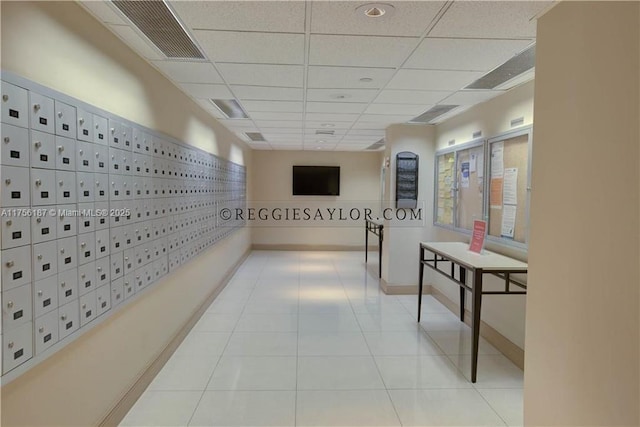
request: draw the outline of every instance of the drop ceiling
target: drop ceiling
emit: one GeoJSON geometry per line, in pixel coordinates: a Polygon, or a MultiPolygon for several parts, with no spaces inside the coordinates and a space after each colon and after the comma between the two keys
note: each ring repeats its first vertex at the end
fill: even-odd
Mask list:
{"type": "MultiPolygon", "coordinates": [[[[384,138],[385,128],[392,123],[405,123],[438,105],[456,105],[460,106],[430,122],[437,123],[502,93],[511,87],[507,84],[500,85],[501,90],[465,90],[468,85],[535,43],[536,17],[550,6],[550,1],[476,1],[472,2],[406,1],[385,2],[386,14],[379,18],[367,18],[359,8],[368,1],[228,1],[166,1],[169,7],[207,59],[201,61],[168,59],[109,1],[80,1],[82,5],[129,46],[228,128],[255,149],[361,151],[384,138]],[[250,119],[227,119],[209,99],[237,99],[250,119]],[[245,132],[261,132],[266,141],[252,141],[245,132]]],[[[530,71],[526,77],[513,80],[518,84],[534,77],[530,71]]]]}

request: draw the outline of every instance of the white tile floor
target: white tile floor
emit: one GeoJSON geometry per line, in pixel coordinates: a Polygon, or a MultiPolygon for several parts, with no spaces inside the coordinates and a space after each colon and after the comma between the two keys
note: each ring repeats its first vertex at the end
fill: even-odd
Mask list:
{"type": "Polygon", "coordinates": [[[415,321],[417,296],[387,296],[379,290],[376,265],[363,266],[363,252],[279,252],[255,251],[245,262],[124,419],[120,426],[517,426],[523,424],[522,395],[523,373],[486,341],[481,341],[477,384],[469,383],[470,330],[433,297],[423,298],[423,320],[419,326],[415,321]]]}

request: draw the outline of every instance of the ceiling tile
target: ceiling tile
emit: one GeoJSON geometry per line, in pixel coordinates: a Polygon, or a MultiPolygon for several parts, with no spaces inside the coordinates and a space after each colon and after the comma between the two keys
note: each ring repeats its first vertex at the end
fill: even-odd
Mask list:
{"type": "Polygon", "coordinates": [[[138,32],[128,25],[108,25],[109,29],[115,33],[119,37],[130,47],[143,57],[150,60],[159,60],[164,58],[160,51],[140,36],[138,32]]]}
{"type": "Polygon", "coordinates": [[[272,132],[270,133],[287,134],[294,134],[301,135],[302,133],[302,129],[298,127],[294,128],[288,127],[281,127],[277,128],[268,128],[265,130],[267,133],[272,132]]]}
{"type": "Polygon", "coordinates": [[[335,67],[309,66],[308,73],[307,88],[380,88],[384,87],[394,74],[395,69],[391,68],[375,68],[353,67],[335,67]],[[359,80],[363,78],[373,79],[369,82],[363,82],[359,80]]]}
{"type": "Polygon", "coordinates": [[[256,101],[246,100],[241,102],[245,110],[249,112],[303,112],[303,103],[294,101],[256,101]]]}
{"type": "Polygon", "coordinates": [[[233,96],[226,85],[216,84],[187,83],[184,83],[179,85],[186,93],[195,98],[216,99],[233,99],[233,96]]]}
{"type": "Polygon", "coordinates": [[[454,2],[428,36],[443,37],[491,38],[534,38],[536,33],[536,20],[531,19],[553,2],[543,1],[490,1],[468,2],[454,2]]]}
{"type": "Polygon", "coordinates": [[[287,64],[304,64],[304,34],[291,34],[269,33],[222,31],[195,31],[194,33],[201,46],[210,59],[216,62],[287,64]]]}
{"type": "Polygon", "coordinates": [[[172,80],[179,83],[208,83],[212,84],[219,83],[223,83],[222,79],[211,63],[205,62],[168,61],[153,61],[151,62],[172,80]]]}
{"type": "Polygon", "coordinates": [[[404,38],[360,36],[324,35],[311,35],[309,61],[309,65],[324,65],[379,67],[397,67],[403,62],[415,47],[419,39],[415,38],[404,38]]]}
{"type": "Polygon", "coordinates": [[[254,112],[250,114],[252,119],[257,120],[303,120],[303,113],[296,113],[274,112],[254,112]]]}
{"type": "MultiPolygon", "coordinates": [[[[320,129],[316,127],[306,127],[304,130],[305,137],[313,138],[314,137],[319,136],[316,132],[316,131],[321,130],[327,130],[325,129],[320,129]]],[[[321,135],[326,138],[336,137],[340,137],[348,132],[348,128],[337,129],[333,128],[329,129],[334,131],[333,135],[321,135]]]]}
{"type": "Polygon", "coordinates": [[[312,128],[323,131],[334,131],[340,129],[349,129],[353,123],[354,123],[355,119],[347,122],[336,122],[338,121],[331,122],[336,126],[328,128],[321,126],[327,122],[325,121],[319,121],[305,120],[305,128],[310,129],[312,128]]]}
{"type": "Polygon", "coordinates": [[[400,69],[387,86],[388,89],[434,90],[448,90],[452,91],[461,89],[482,75],[481,72],[458,71],[424,70],[400,69]]]}
{"type": "Polygon", "coordinates": [[[361,4],[360,2],[346,1],[317,1],[312,3],[311,33],[328,34],[350,34],[396,36],[418,36],[425,31],[444,3],[435,1],[421,2],[398,1],[389,3],[393,6],[383,17],[373,19],[365,16],[363,11],[355,11],[361,4]]]}
{"type": "Polygon", "coordinates": [[[209,99],[195,99],[195,103],[196,102],[211,115],[218,119],[226,119],[226,118],[218,108],[213,105],[209,99]]]}
{"type": "Polygon", "coordinates": [[[234,130],[238,130],[247,131],[257,130],[257,128],[252,120],[248,119],[221,119],[220,122],[230,129],[234,130]]]}
{"type": "Polygon", "coordinates": [[[255,86],[240,86],[236,85],[231,88],[238,98],[244,100],[256,100],[279,101],[301,101],[303,98],[303,90],[299,88],[284,88],[255,86]]]}
{"type": "Polygon", "coordinates": [[[360,114],[336,113],[316,113],[306,112],[306,120],[311,121],[316,121],[328,123],[339,122],[352,122],[358,118],[360,114]]]}
{"type": "Polygon", "coordinates": [[[265,143],[257,143],[253,142],[255,143],[249,143],[249,145],[252,149],[257,150],[272,150],[272,148],[269,144],[265,143]]]}
{"type": "Polygon", "coordinates": [[[364,114],[360,117],[359,122],[368,122],[384,124],[399,123],[403,123],[415,117],[414,115],[378,115],[364,114]]]}
{"type": "Polygon", "coordinates": [[[355,136],[359,137],[366,136],[376,137],[381,138],[385,136],[385,131],[383,130],[376,130],[356,129],[351,129],[345,137],[350,137],[355,136]]]}
{"type": "Polygon", "coordinates": [[[272,133],[264,132],[262,133],[265,139],[270,140],[296,141],[301,141],[302,139],[302,134],[300,133],[296,134],[292,134],[272,133]]]}
{"type": "Polygon", "coordinates": [[[171,4],[178,15],[186,25],[194,29],[210,29],[219,30],[279,32],[304,32],[305,14],[305,2],[273,1],[266,2],[254,1],[172,1],[171,4]]]}
{"type": "Polygon", "coordinates": [[[414,105],[378,103],[374,103],[369,105],[365,111],[366,114],[406,114],[415,116],[420,114],[430,108],[433,105],[414,105]]]}
{"type": "Polygon", "coordinates": [[[367,130],[384,130],[389,125],[384,123],[376,122],[378,123],[363,121],[358,121],[353,125],[352,129],[367,130]]]}
{"type": "Polygon", "coordinates": [[[352,103],[330,102],[306,102],[306,109],[307,113],[355,113],[360,114],[366,107],[368,103],[352,103]]]}
{"type": "Polygon", "coordinates": [[[496,40],[428,38],[422,41],[418,48],[404,65],[403,68],[413,68],[447,70],[465,70],[488,71],[501,64],[524,49],[532,43],[528,40],[496,40]]]}
{"type": "Polygon", "coordinates": [[[349,103],[353,102],[358,103],[367,103],[372,101],[379,91],[372,89],[307,89],[307,100],[312,101],[340,102],[349,103]],[[339,99],[335,98],[335,96],[345,96],[345,98],[339,99]]]}
{"type": "Polygon", "coordinates": [[[123,19],[121,14],[117,12],[114,8],[110,6],[110,2],[106,1],[83,1],[78,2],[92,14],[100,21],[105,23],[123,25],[127,25],[127,22],[123,19]]]}
{"type": "Polygon", "coordinates": [[[453,105],[472,105],[483,102],[504,93],[504,91],[478,90],[464,90],[455,93],[441,102],[442,104],[453,105]]]}
{"type": "Polygon", "coordinates": [[[437,103],[441,100],[450,95],[453,91],[426,91],[404,90],[392,90],[386,89],[381,91],[375,100],[375,103],[404,104],[425,105],[432,105],[437,103]]]}
{"type": "Polygon", "coordinates": [[[303,79],[304,67],[296,65],[280,65],[258,64],[240,64],[218,63],[217,66],[228,84],[263,86],[298,87],[303,87],[303,79]]]}
{"type": "Polygon", "coordinates": [[[256,120],[255,122],[257,126],[261,129],[266,129],[273,128],[277,129],[282,127],[293,128],[302,128],[302,121],[268,121],[256,120]]]}

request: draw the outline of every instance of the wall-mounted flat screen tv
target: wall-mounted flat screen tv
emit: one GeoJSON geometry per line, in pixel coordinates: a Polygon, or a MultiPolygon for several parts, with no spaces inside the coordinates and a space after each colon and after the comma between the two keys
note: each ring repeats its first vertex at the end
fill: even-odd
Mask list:
{"type": "Polygon", "coordinates": [[[293,166],[293,195],[338,196],[340,193],[340,166],[293,166]]]}

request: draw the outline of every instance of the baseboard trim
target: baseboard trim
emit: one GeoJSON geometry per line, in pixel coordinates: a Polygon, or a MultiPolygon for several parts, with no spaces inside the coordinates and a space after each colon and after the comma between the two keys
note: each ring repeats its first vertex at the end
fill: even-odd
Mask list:
{"type": "MultiPolygon", "coordinates": [[[[388,295],[418,295],[418,285],[389,285],[384,279],[380,279],[380,286],[384,293],[388,295]]],[[[423,286],[423,295],[430,294],[432,286],[428,284],[423,286]]]]}
{"type": "MultiPolygon", "coordinates": [[[[480,335],[484,338],[512,362],[521,369],[524,369],[524,358],[525,354],[524,350],[519,347],[492,327],[483,321],[481,321],[480,331],[480,335]]],[[[458,316],[460,312],[459,305],[450,299],[443,293],[434,286],[431,286],[431,294],[451,311],[458,316]]],[[[472,318],[470,310],[465,309],[465,323],[471,326],[471,320],[472,318]]]]}
{"type": "MultiPolygon", "coordinates": [[[[285,251],[365,251],[365,245],[324,245],[302,244],[252,244],[252,250],[262,250],[285,251]]],[[[377,250],[377,245],[375,246],[369,246],[369,250],[377,250]]]]}
{"type": "Polygon", "coordinates": [[[187,322],[176,334],[169,343],[151,363],[138,379],[98,425],[101,427],[117,427],[159,372],[210,305],[226,286],[239,267],[247,258],[251,252],[250,247],[232,267],[225,275],[219,286],[214,289],[194,313],[187,322]]]}

